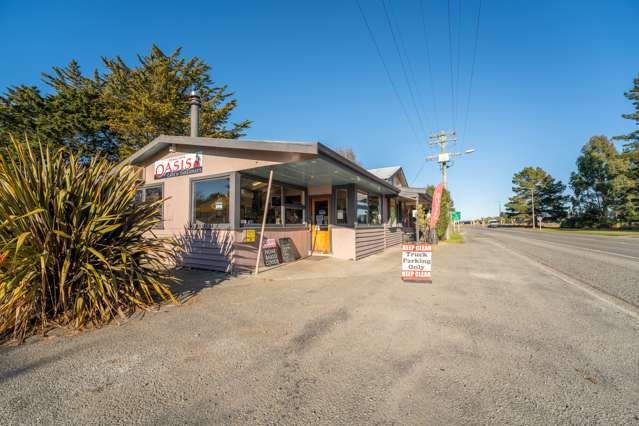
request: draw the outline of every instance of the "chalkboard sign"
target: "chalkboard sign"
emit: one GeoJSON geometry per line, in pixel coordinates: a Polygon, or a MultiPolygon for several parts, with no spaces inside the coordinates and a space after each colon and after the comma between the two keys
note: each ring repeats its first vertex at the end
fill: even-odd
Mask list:
{"type": "Polygon", "coordinates": [[[284,262],[291,262],[296,260],[300,258],[300,256],[291,238],[286,237],[286,238],[279,238],[279,244],[281,252],[282,260],[284,262]]]}
{"type": "Polygon", "coordinates": [[[267,267],[279,265],[280,263],[278,248],[275,239],[266,239],[263,243],[262,248],[262,252],[264,264],[267,267]]]}

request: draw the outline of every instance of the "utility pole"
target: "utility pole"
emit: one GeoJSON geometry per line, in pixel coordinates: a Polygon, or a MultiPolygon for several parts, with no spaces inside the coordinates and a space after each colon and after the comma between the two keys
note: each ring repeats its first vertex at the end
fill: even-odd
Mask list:
{"type": "Polygon", "coordinates": [[[502,218],[501,203],[498,201],[499,221],[500,224],[502,224],[502,218]]]}
{"type": "Polygon", "coordinates": [[[531,199],[532,205],[532,226],[534,230],[535,228],[535,216],[534,197],[534,184],[531,188],[531,195],[532,201],[531,199]]]}
{"type": "MultiPolygon", "coordinates": [[[[448,181],[448,175],[447,170],[450,166],[451,158],[457,157],[473,153],[476,149],[468,149],[463,152],[449,152],[447,149],[449,142],[456,142],[456,131],[439,131],[441,132],[431,133],[429,140],[429,145],[439,145],[439,154],[428,156],[426,160],[431,161],[436,160],[440,165],[441,172],[444,189],[447,189],[448,181]]],[[[449,235],[450,225],[446,232],[446,238],[448,239],[449,235]]],[[[447,210],[451,210],[448,207],[447,210]]]]}

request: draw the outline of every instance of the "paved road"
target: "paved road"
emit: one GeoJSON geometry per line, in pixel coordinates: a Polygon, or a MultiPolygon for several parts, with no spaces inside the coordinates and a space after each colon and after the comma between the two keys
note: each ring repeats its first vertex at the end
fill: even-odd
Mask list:
{"type": "MultiPolygon", "coordinates": [[[[526,261],[508,250],[516,245],[478,232],[468,234],[467,243],[441,246],[434,253],[434,283],[426,285],[402,284],[397,249],[356,262],[329,259],[309,260],[269,271],[258,277],[233,279],[202,290],[180,307],[167,307],[124,324],[82,334],[38,339],[16,348],[0,349],[0,424],[305,424],[351,425],[356,424],[518,424],[529,425],[576,424],[639,425],[639,318],[569,283],[539,263],[526,261]]],[[[193,289],[216,278],[202,273],[187,276],[193,289]]]]}
{"type": "Polygon", "coordinates": [[[612,296],[639,307],[639,237],[619,237],[541,232],[533,230],[469,228],[467,232],[492,239],[519,253],[536,260],[612,296]]]}

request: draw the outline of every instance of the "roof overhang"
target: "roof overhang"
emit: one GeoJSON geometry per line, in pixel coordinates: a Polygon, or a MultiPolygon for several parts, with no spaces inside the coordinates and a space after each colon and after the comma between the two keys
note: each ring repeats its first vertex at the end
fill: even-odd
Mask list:
{"type": "Polygon", "coordinates": [[[276,152],[307,154],[318,154],[318,142],[291,142],[281,141],[247,140],[196,137],[160,135],[151,142],[127,158],[123,163],[134,165],[144,162],[158,153],[172,145],[192,146],[214,148],[276,152]]]}
{"type": "Polygon", "coordinates": [[[292,176],[296,175],[305,181],[299,183],[309,184],[307,180],[315,180],[314,170],[321,166],[330,170],[333,175],[342,175],[334,180],[344,183],[354,182],[371,190],[386,194],[397,194],[400,190],[382,178],[376,176],[357,164],[345,158],[325,145],[318,142],[298,142],[230,139],[161,135],[123,161],[124,164],[138,165],[152,158],[163,150],[175,145],[241,150],[305,154],[311,158],[306,160],[261,167],[248,170],[259,176],[264,169],[274,169],[274,173],[280,174],[283,179],[287,177],[287,173],[292,176]],[[345,176],[349,176],[349,181],[345,182],[345,176]]]}

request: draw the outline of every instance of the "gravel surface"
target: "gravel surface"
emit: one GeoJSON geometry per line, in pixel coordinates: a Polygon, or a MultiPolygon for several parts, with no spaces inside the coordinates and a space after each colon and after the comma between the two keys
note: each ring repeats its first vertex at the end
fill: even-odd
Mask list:
{"type": "Polygon", "coordinates": [[[354,263],[327,258],[303,261],[266,272],[258,278],[246,277],[219,282],[219,276],[203,273],[184,274],[194,295],[179,307],[168,307],[122,324],[76,335],[34,339],[19,347],[0,349],[0,423],[6,424],[314,424],[639,424],[639,322],[526,262],[513,262],[510,256],[479,234],[468,234],[466,243],[438,247],[434,254],[434,283],[405,285],[400,279],[398,248],[354,263]]]}

